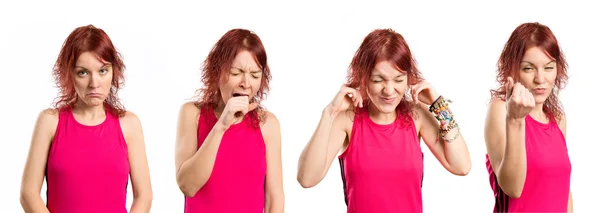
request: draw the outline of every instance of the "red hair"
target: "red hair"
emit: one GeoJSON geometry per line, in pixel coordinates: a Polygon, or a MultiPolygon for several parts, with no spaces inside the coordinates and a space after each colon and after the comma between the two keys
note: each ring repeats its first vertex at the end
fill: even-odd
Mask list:
{"type": "Polygon", "coordinates": [[[238,53],[245,51],[250,52],[254,57],[257,64],[262,71],[261,83],[256,95],[252,98],[251,102],[259,103],[258,109],[248,113],[251,117],[253,126],[257,128],[260,122],[264,122],[265,114],[260,102],[265,99],[269,88],[269,83],[271,79],[271,75],[267,60],[267,54],[260,38],[254,32],[244,29],[232,29],[225,33],[212,48],[204,62],[203,61],[201,82],[203,83],[204,87],[197,90],[197,94],[200,98],[196,104],[199,108],[209,107],[215,109],[222,100],[219,85],[221,81],[228,78],[228,73],[238,53]]]}
{"type": "MultiPolygon", "coordinates": [[[[387,61],[394,65],[401,72],[407,75],[408,82],[408,86],[418,84],[424,80],[416,65],[416,62],[412,55],[409,47],[403,36],[391,29],[376,29],[366,36],[353,58],[349,69],[349,73],[347,81],[347,86],[353,88],[359,88],[364,101],[369,101],[366,90],[370,76],[377,63],[383,61],[387,61]]],[[[404,94],[404,97],[396,108],[397,112],[407,120],[413,113],[414,103],[408,101],[411,95],[404,94]]]]}
{"type": "Polygon", "coordinates": [[[552,32],[548,27],[537,22],[532,23],[526,23],[522,24],[515,29],[508,40],[497,63],[497,75],[496,79],[500,86],[495,90],[491,90],[491,94],[492,98],[499,98],[506,102],[506,91],[504,85],[507,81],[508,77],[512,77],[516,81],[518,81],[518,74],[521,61],[526,51],[530,48],[537,47],[543,50],[547,56],[555,60],[557,65],[557,75],[555,81],[555,86],[550,95],[544,103],[543,110],[546,114],[551,115],[556,118],[560,118],[564,112],[561,104],[558,98],[559,91],[563,89],[567,82],[568,77],[566,72],[567,68],[567,63],[556,38],[552,32]]]}
{"type": "Polygon", "coordinates": [[[53,70],[53,76],[56,84],[60,91],[58,96],[54,102],[54,107],[60,110],[64,110],[68,108],[72,108],[78,99],[74,85],[74,71],[78,57],[85,52],[90,52],[96,55],[100,61],[106,61],[112,64],[113,70],[113,75],[111,83],[111,90],[104,103],[105,108],[111,113],[120,117],[125,116],[125,110],[117,96],[118,89],[123,86],[124,78],[123,73],[125,66],[119,54],[113,45],[108,35],[103,30],[92,25],[88,25],[79,27],[72,31],[65,41],[59,54],[53,70]]]}

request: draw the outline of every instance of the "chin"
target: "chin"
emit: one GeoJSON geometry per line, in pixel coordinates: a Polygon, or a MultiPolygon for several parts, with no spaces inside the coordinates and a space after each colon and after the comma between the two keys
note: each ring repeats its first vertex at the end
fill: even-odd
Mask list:
{"type": "Polygon", "coordinates": [[[86,105],[91,106],[99,106],[103,104],[104,103],[104,99],[93,98],[93,99],[85,101],[86,105]]]}
{"type": "Polygon", "coordinates": [[[535,103],[538,104],[544,104],[545,102],[548,98],[548,96],[536,96],[535,98],[534,96],[535,103]]]}
{"type": "Polygon", "coordinates": [[[388,114],[386,113],[391,113],[395,112],[396,108],[397,107],[399,103],[395,103],[397,104],[374,104],[376,109],[382,113],[388,114]]]}

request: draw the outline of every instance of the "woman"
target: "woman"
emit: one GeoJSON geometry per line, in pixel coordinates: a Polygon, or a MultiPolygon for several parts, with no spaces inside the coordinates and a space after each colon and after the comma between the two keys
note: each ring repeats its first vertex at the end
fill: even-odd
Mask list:
{"type": "Polygon", "coordinates": [[[198,101],[183,104],[180,110],[176,143],[176,174],[178,186],[185,196],[185,213],[214,212],[229,212],[234,213],[264,212],[268,213],[283,212],[284,202],[284,195],[282,183],[281,144],[279,121],[274,114],[263,109],[260,104],[268,92],[271,75],[267,62],[267,56],[260,38],[253,32],[243,29],[232,29],[222,36],[210,52],[204,63],[202,73],[202,82],[204,86],[198,93],[201,97],[198,101]]]}
{"type": "Polygon", "coordinates": [[[471,165],[468,149],[451,112],[448,107],[448,101],[435,90],[431,84],[424,82],[404,38],[400,34],[388,29],[379,29],[370,33],[364,40],[351,62],[348,83],[343,86],[331,102],[325,107],[314,135],[301,154],[299,161],[298,181],[305,188],[313,187],[323,179],[337,154],[342,151],[339,157],[348,213],[381,212],[422,212],[423,154],[420,147],[420,138],[422,138],[433,154],[448,171],[456,175],[464,176],[470,171],[471,165]]]}
{"type": "Polygon", "coordinates": [[[558,93],[565,86],[567,79],[567,65],[553,32],[547,26],[537,23],[525,23],[515,29],[506,44],[498,62],[497,81],[504,86],[491,91],[492,100],[487,115],[485,127],[485,138],[487,150],[486,162],[495,199],[494,212],[572,212],[572,201],[570,193],[570,183],[571,165],[566,146],[566,120],[563,109],[558,98],[558,93]]]}
{"type": "Polygon", "coordinates": [[[89,25],[76,28],[67,38],[57,59],[53,73],[56,83],[60,90],[60,95],[55,103],[54,108],[45,110],[39,113],[33,134],[30,148],[22,179],[21,192],[21,203],[25,212],[59,212],[63,213],[78,212],[127,212],[126,203],[126,190],[128,183],[128,176],[132,177],[133,203],[129,212],[149,212],[152,200],[152,192],[145,150],[144,139],[140,122],[135,114],[124,109],[118,98],[117,93],[122,85],[125,66],[107,34],[101,29],[89,25]],[[45,177],[47,182],[47,204],[45,205],[39,194],[45,177]]]}

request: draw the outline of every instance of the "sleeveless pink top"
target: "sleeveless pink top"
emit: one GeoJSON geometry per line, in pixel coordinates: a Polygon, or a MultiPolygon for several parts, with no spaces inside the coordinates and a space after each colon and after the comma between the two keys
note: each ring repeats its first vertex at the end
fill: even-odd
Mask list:
{"type": "Polygon", "coordinates": [[[63,213],[104,213],[108,212],[115,213],[126,213],[126,193],[129,173],[128,150],[120,125],[119,119],[110,113],[106,112],[106,119],[100,124],[93,126],[88,126],[77,122],[74,118],[71,110],[60,111],[58,124],[54,138],[52,142],[48,157],[46,174],[47,188],[47,207],[50,212],[63,213]]]}
{"type": "MultiPolygon", "coordinates": [[[[266,162],[266,148],[260,128],[253,128],[251,125],[252,118],[247,113],[242,122],[232,125],[225,133],[222,138],[218,151],[212,173],[205,185],[191,198],[185,197],[185,213],[262,213],[264,208],[266,172],[267,167],[266,162]]],[[[202,108],[200,117],[198,123],[198,147],[200,147],[211,130],[218,120],[212,109],[207,107],[202,108]]]]}
{"type": "Polygon", "coordinates": [[[498,183],[490,162],[488,154],[486,157],[486,163],[490,178],[491,187],[494,193],[495,201],[494,212],[567,212],[568,208],[568,200],[570,188],[570,183],[571,165],[567,150],[566,141],[555,119],[551,117],[550,122],[546,124],[538,122],[528,115],[525,119],[526,125],[526,143],[527,167],[526,178],[521,196],[517,199],[511,198],[504,193],[498,183]]]}
{"type": "Polygon", "coordinates": [[[362,109],[355,114],[349,146],[346,151],[339,156],[339,160],[341,167],[344,190],[348,213],[375,213],[422,212],[422,193],[421,189],[424,169],[423,156],[414,123],[411,117],[407,123],[398,116],[395,122],[385,125],[376,124],[370,118],[366,109],[362,109]]]}

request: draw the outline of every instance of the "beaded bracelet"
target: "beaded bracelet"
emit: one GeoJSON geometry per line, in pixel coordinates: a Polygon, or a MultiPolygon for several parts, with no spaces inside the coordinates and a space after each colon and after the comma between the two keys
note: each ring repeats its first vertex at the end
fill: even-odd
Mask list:
{"type": "Polygon", "coordinates": [[[445,138],[445,136],[442,136],[442,139],[447,140],[445,141],[451,142],[457,139],[460,135],[460,128],[458,128],[458,130],[455,135],[451,138],[445,138]]]}
{"type": "MultiPolygon", "coordinates": [[[[448,140],[444,138],[448,133],[451,130],[458,127],[458,125],[454,119],[454,116],[452,112],[449,108],[449,103],[453,103],[451,100],[446,100],[443,96],[439,96],[431,105],[429,108],[429,111],[435,114],[435,118],[440,122],[440,133],[445,140],[448,140]]],[[[457,137],[459,136],[454,136],[457,137]]],[[[453,140],[456,138],[452,139],[453,140]]]]}

